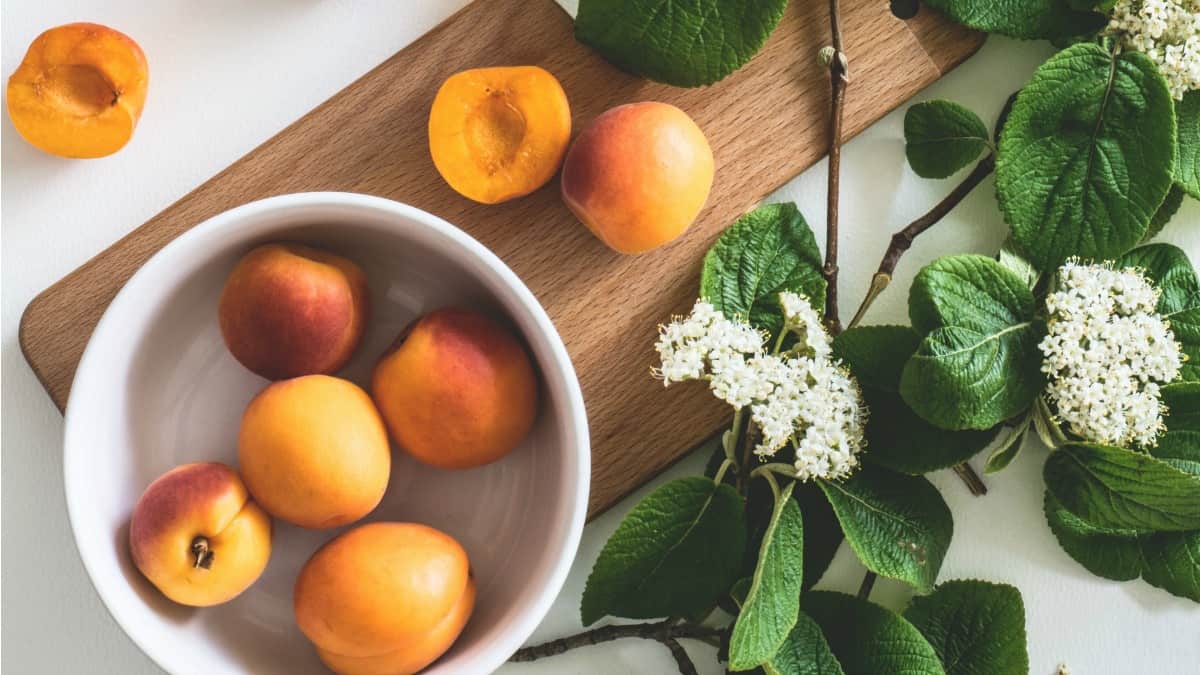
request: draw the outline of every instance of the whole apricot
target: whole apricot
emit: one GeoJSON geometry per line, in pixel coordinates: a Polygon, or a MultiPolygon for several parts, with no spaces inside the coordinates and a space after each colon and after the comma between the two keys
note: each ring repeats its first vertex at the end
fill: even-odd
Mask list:
{"type": "Polygon", "coordinates": [[[294,610],[298,627],[316,647],[322,662],[341,675],[407,675],[417,672],[440,657],[457,639],[473,610],[476,591],[466,552],[452,537],[431,527],[411,523],[379,522],[359,526],[333,539],[316,552],[300,572],[294,588],[294,610]]]}
{"type": "Polygon", "coordinates": [[[706,201],[714,178],[714,158],[705,134],[685,112],[669,104],[654,102],[642,102],[618,106],[600,114],[576,139],[566,156],[561,181],[562,196],[567,206],[601,241],[618,252],[630,254],[648,251],[679,237],[693,223],[706,201]]]}
{"type": "Polygon", "coordinates": [[[459,308],[443,308],[418,319],[376,366],[372,380],[372,395],[395,443],[421,462],[445,469],[471,468],[496,461],[515,449],[532,428],[538,409],[538,379],[522,342],[506,328],[481,313],[459,308]]]}
{"type": "Polygon", "coordinates": [[[250,492],[266,511],[286,521],[307,528],[332,528],[358,520],[376,507],[384,493],[390,476],[391,456],[385,428],[368,394],[350,381],[322,375],[313,375],[272,383],[253,399],[244,412],[238,440],[239,461],[242,475],[250,492]]]}
{"type": "Polygon", "coordinates": [[[167,472],[150,484],[135,506],[130,523],[129,544],[134,564],[149,581],[171,600],[189,606],[210,606],[231,600],[251,585],[262,573],[270,556],[272,527],[269,516],[251,500],[243,483],[234,470],[221,463],[203,462],[181,465],[167,472]]]}
{"type": "Polygon", "coordinates": [[[557,79],[544,69],[534,66],[518,66],[475,69],[457,73],[446,80],[438,91],[431,108],[428,128],[431,157],[438,171],[453,189],[468,198],[481,203],[494,204],[531,193],[547,183],[559,168],[570,138],[571,118],[566,95],[557,79]]]}
{"type": "Polygon", "coordinates": [[[148,83],[148,67],[143,51],[133,39],[115,29],[92,23],[71,23],[47,30],[35,39],[7,84],[7,108],[15,127],[23,138],[43,151],[64,157],[93,158],[109,155],[121,149],[131,138],[144,106],[148,83]]]}
{"type": "Polygon", "coordinates": [[[365,276],[355,264],[340,256],[301,244],[267,244],[252,250],[241,259],[227,279],[219,300],[218,319],[224,340],[232,355],[248,369],[263,377],[276,380],[312,374],[332,374],[345,365],[360,342],[369,313],[369,292],[365,276]]]}

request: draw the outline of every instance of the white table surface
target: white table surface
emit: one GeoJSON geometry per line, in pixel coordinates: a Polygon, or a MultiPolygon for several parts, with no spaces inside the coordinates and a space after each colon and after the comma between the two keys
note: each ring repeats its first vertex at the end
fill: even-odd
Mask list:
{"type": "MultiPolygon", "coordinates": [[[[37,293],[458,9],[467,0],[155,0],[4,0],[2,20],[3,74],[12,74],[33,37],[48,27],[80,19],[109,24],[135,37],[147,53],[152,75],[148,104],[133,141],[115,157],[91,161],[62,160],[42,154],[21,141],[5,115],[2,134],[3,512],[3,665],[14,675],[160,672],[123,634],[102,607],[79,562],[64,509],[61,457],[62,419],[19,354],[17,335],[20,312],[37,293]]],[[[957,530],[940,578],[974,577],[1017,584],[1025,596],[1032,674],[1048,675],[1063,661],[1078,675],[1200,672],[1200,607],[1138,582],[1115,583],[1093,577],[1062,553],[1043,521],[1041,467],[1045,450],[1031,444],[1006,472],[986,479],[992,492],[976,499],[947,471],[932,477],[953,510],[957,530]]],[[[904,163],[901,109],[847,145],[843,161],[842,315],[852,313],[893,230],[921,214],[949,189],[953,181],[925,181],[914,176],[904,163]]],[[[878,301],[867,322],[906,322],[904,294],[917,268],[942,254],[995,251],[1006,234],[988,180],[904,258],[893,287],[878,301]]],[[[1051,48],[993,38],[979,55],[920,96],[958,99],[991,121],[1009,92],[1020,86],[1051,48]]],[[[505,674],[671,673],[675,666],[659,644],[625,641],[579,651],[538,663],[504,667],[505,674]]],[[[549,639],[576,631],[583,582],[603,542],[644,489],[589,526],[565,589],[533,639],[549,639]]],[[[823,240],[824,166],[818,165],[783,188],[776,198],[796,200],[823,240]]],[[[1200,204],[1190,200],[1162,237],[1200,258],[1200,204]]],[[[844,545],[821,586],[853,593],[862,575],[862,567],[844,545]]],[[[881,580],[872,598],[898,608],[908,596],[901,585],[881,580]]],[[[718,673],[710,647],[690,645],[703,673],[718,673]]],[[[690,457],[657,481],[700,470],[704,458],[690,457]]]]}

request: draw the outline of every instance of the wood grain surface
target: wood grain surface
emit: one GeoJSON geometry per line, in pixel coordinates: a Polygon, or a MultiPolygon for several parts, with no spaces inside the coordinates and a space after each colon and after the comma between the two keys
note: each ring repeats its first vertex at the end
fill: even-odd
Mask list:
{"type": "MultiPolygon", "coordinates": [[[[827,2],[794,1],[763,51],[746,67],[712,87],[683,90],[653,83],[618,71],[572,37],[572,19],[552,0],[478,0],[34,298],[22,317],[19,342],[31,366],[59,408],[65,407],[77,363],[96,322],[125,281],[160,247],[206,218],[245,202],[282,193],[323,190],[371,193],[415,205],[460,226],[498,254],[532,289],[559,329],[578,371],[588,412],[593,446],[592,516],[640,485],[718,429],[727,414],[700,385],[665,388],[649,376],[657,325],[672,314],[687,311],[697,294],[700,258],[724,227],[826,153],[828,81],[815,56],[828,39],[827,2]],[[426,131],[428,109],[438,85],[449,75],[465,68],[536,63],[558,76],[569,97],[576,132],[610,106],[638,100],[661,100],[680,106],[706,131],[717,161],[716,180],[706,207],[687,234],[668,246],[641,256],[621,256],[604,247],[562,206],[557,180],[528,197],[497,206],[477,205],[457,195],[439,178],[428,155],[426,131]]],[[[855,135],[976,51],[983,39],[925,10],[906,22],[893,17],[885,0],[842,0],[844,37],[851,65],[845,125],[848,136],[855,135]]]]}

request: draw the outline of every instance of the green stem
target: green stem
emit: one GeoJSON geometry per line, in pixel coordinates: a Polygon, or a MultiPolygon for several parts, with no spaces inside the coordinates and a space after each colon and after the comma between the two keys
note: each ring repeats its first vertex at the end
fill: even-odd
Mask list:
{"type": "Polygon", "coordinates": [[[1035,401],[1034,422],[1035,429],[1042,441],[1052,449],[1056,449],[1069,441],[1058,425],[1054,420],[1048,405],[1043,397],[1039,396],[1035,401]]]}
{"type": "Polygon", "coordinates": [[[729,468],[733,466],[733,462],[727,458],[726,458],[720,466],[713,480],[716,485],[720,485],[722,482],[729,468]]]}
{"type": "MultiPolygon", "coordinates": [[[[740,494],[745,495],[748,491],[752,454],[750,445],[748,441],[750,419],[743,415],[736,420],[730,440],[730,447],[735,448],[740,444],[742,448],[741,455],[737,461],[737,477],[736,486],[740,494]]],[[[743,412],[739,410],[739,415],[743,412]]]]}
{"type": "Polygon", "coordinates": [[[724,435],[722,439],[722,444],[726,459],[736,466],[738,461],[736,450],[739,430],[741,426],[744,414],[744,409],[739,409],[735,412],[730,429],[724,435]]]}
{"type": "Polygon", "coordinates": [[[755,469],[755,473],[762,471],[769,472],[789,478],[796,478],[796,470],[794,465],[780,462],[770,462],[772,463],[763,464],[755,469]]]}
{"type": "Polygon", "coordinates": [[[760,466],[751,472],[751,476],[761,476],[767,481],[772,491],[776,504],[781,496],[781,490],[777,481],[774,476],[772,471],[766,468],[766,466],[760,466]]]}
{"type": "Polygon", "coordinates": [[[782,347],[786,335],[789,331],[790,327],[785,321],[776,339],[771,354],[778,354],[782,347]]]}

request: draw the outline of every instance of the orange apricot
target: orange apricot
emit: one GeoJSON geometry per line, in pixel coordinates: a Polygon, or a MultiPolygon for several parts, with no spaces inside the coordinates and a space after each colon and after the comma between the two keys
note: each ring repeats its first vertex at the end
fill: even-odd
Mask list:
{"type": "Polygon", "coordinates": [[[667,103],[643,102],[618,106],[601,114],[575,140],[565,159],[561,181],[562,196],[567,206],[601,241],[620,253],[641,253],[662,245],[681,235],[697,217],[707,199],[714,177],[714,158],[704,133],[685,112],[667,103]]]}
{"type": "Polygon", "coordinates": [[[468,198],[481,203],[494,204],[529,194],[547,183],[557,171],[567,147],[571,131],[571,117],[566,95],[557,79],[544,69],[534,66],[477,68],[457,73],[445,81],[434,99],[429,120],[430,153],[437,170],[453,189],[468,198]]]}
{"type": "Polygon", "coordinates": [[[251,500],[241,479],[229,466],[215,462],[199,462],[179,466],[162,475],[147,488],[135,506],[130,522],[129,541],[132,558],[138,570],[167,597],[181,604],[193,606],[210,606],[231,600],[257,580],[267,565],[271,547],[272,524],[269,516],[251,500]]]}
{"type": "Polygon", "coordinates": [[[239,465],[244,482],[256,501],[269,513],[301,527],[317,529],[336,527],[358,520],[376,507],[384,495],[390,475],[391,457],[386,430],[369,396],[350,381],[323,375],[312,375],[273,383],[255,397],[244,412],[238,438],[239,465]]]}
{"type": "Polygon", "coordinates": [[[266,244],[253,249],[242,258],[228,277],[219,300],[218,319],[223,338],[232,355],[248,369],[267,379],[283,379],[311,374],[332,374],[346,364],[361,340],[370,311],[368,282],[360,268],[347,259],[312,247],[296,244],[266,244]]]}
{"type": "Polygon", "coordinates": [[[538,380],[523,343],[504,326],[477,312],[456,308],[442,308],[420,318],[375,367],[371,387],[372,396],[396,445],[423,463],[446,469],[470,468],[496,461],[515,449],[532,428],[538,409],[538,380]]]}
{"type": "Polygon", "coordinates": [[[145,102],[148,82],[148,66],[142,50],[134,40],[119,31],[94,23],[72,23],[46,30],[33,41],[20,65],[10,78],[7,87],[8,112],[19,134],[34,146],[50,154],[75,158],[94,158],[109,155],[122,148],[132,136],[145,102]]]}
{"type": "Polygon", "coordinates": [[[315,646],[322,661],[339,675],[409,675],[423,669],[449,649],[464,627],[474,607],[476,589],[465,550],[449,535],[430,527],[414,523],[378,522],[359,526],[333,539],[314,554],[301,571],[294,588],[294,611],[298,627],[315,646]]]}

